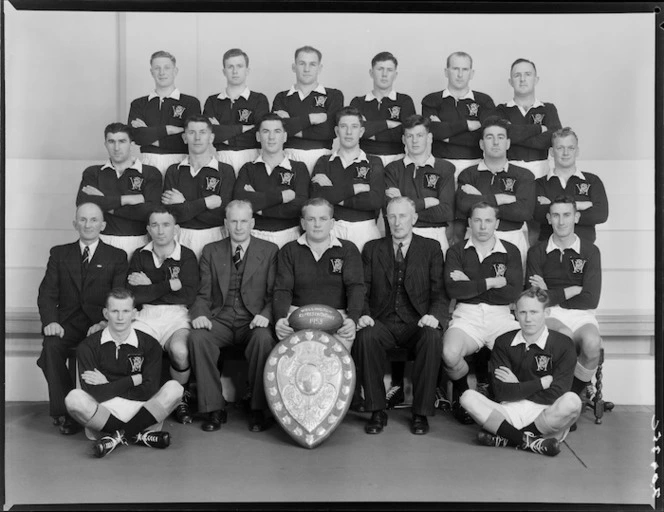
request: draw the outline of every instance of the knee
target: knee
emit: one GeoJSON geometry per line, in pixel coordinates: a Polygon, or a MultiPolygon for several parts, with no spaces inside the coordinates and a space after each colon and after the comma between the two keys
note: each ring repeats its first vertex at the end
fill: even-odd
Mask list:
{"type": "Polygon", "coordinates": [[[458,364],[462,358],[462,347],[453,337],[449,337],[444,339],[443,343],[442,352],[442,357],[444,361],[447,366],[454,366],[458,364]]]}
{"type": "Polygon", "coordinates": [[[477,399],[480,394],[474,390],[469,389],[464,391],[460,397],[459,400],[460,405],[469,412],[474,409],[474,405],[477,401],[477,399]]]}
{"type": "Polygon", "coordinates": [[[169,356],[173,361],[180,363],[186,364],[188,359],[189,351],[187,345],[186,340],[180,340],[180,342],[173,340],[169,346],[168,350],[169,356]]]}
{"type": "Polygon", "coordinates": [[[66,395],[65,400],[65,406],[67,410],[71,413],[75,413],[79,412],[83,409],[88,397],[87,393],[80,389],[73,389],[66,395]]]}
{"type": "Polygon", "coordinates": [[[581,352],[585,355],[590,358],[594,358],[599,357],[601,346],[601,338],[599,333],[590,333],[583,336],[580,344],[581,352]]]}
{"type": "Polygon", "coordinates": [[[169,402],[175,402],[180,400],[183,394],[184,390],[181,384],[174,380],[169,380],[162,386],[161,390],[163,394],[165,401],[169,402]]]}
{"type": "Polygon", "coordinates": [[[270,350],[277,344],[271,332],[268,328],[260,328],[254,328],[252,335],[252,343],[258,347],[262,349],[266,349],[270,350]]]}
{"type": "Polygon", "coordinates": [[[580,398],[578,394],[571,392],[567,392],[561,396],[559,405],[561,412],[565,415],[570,417],[574,417],[578,416],[581,412],[582,407],[582,403],[580,398]]]}

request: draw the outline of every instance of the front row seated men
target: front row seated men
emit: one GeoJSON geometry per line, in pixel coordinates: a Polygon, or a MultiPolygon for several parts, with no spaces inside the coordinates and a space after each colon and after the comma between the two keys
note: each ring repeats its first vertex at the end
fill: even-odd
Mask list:
{"type": "Polygon", "coordinates": [[[270,426],[264,413],[267,407],[263,384],[263,372],[265,363],[275,343],[270,326],[272,322],[272,297],[278,249],[275,244],[250,236],[254,225],[251,203],[235,199],[227,205],[225,223],[230,237],[210,244],[203,249],[200,262],[200,285],[196,299],[190,311],[193,329],[189,337],[189,353],[197,384],[198,407],[199,413],[208,413],[201,429],[207,432],[217,431],[227,420],[218,364],[222,350],[231,347],[242,347],[249,363],[248,378],[251,396],[250,406],[252,413],[249,428],[252,432],[260,432],[270,426]]]}
{"type": "Polygon", "coordinates": [[[413,402],[410,428],[412,433],[418,435],[426,434],[429,430],[427,416],[434,415],[434,401],[441,356],[441,333],[447,323],[449,303],[443,285],[443,257],[438,242],[413,234],[413,227],[417,220],[415,203],[407,197],[399,197],[391,200],[386,210],[391,236],[369,242],[365,247],[362,255],[366,291],[363,313],[358,322],[359,329],[352,352],[364,391],[366,411],[373,412],[364,430],[369,434],[379,434],[387,424],[386,399],[384,376],[387,360],[386,350],[397,347],[406,347],[415,354],[413,373],[413,402]]]}
{"type": "Polygon", "coordinates": [[[570,392],[576,358],[574,344],[566,335],[547,328],[546,318],[549,311],[548,292],[536,288],[532,288],[521,293],[516,302],[516,311],[520,329],[504,334],[497,338],[492,353],[489,366],[496,402],[473,390],[466,390],[461,397],[461,404],[484,430],[478,432],[478,442],[488,446],[511,446],[549,456],[556,456],[560,451],[560,445],[581,413],[581,401],[576,393],[570,392]]]}
{"type": "Polygon", "coordinates": [[[171,377],[185,387],[183,402],[176,408],[176,418],[182,423],[192,423],[192,417],[188,409],[190,396],[187,390],[187,384],[191,373],[187,345],[187,340],[190,330],[188,308],[193,304],[198,287],[199,279],[198,263],[192,250],[180,244],[176,239],[179,227],[174,215],[161,205],[149,215],[147,230],[153,240],[140,250],[135,252],[130,263],[128,282],[128,288],[134,293],[136,306],[142,306],[132,327],[154,337],[169,355],[171,377]]]}
{"type": "Polygon", "coordinates": [[[109,326],[86,338],[77,349],[78,371],[82,389],[72,389],[64,399],[68,413],[88,430],[89,438],[99,437],[93,447],[95,457],[103,457],[128,440],[135,444],[158,448],[166,448],[170,443],[170,433],[158,430],[161,424],[182,399],[183,387],[172,379],[159,388],[161,371],[162,351],[158,342],[149,335],[134,329],[132,323],[136,313],[133,294],[126,289],[116,288],[109,292],[103,312],[109,326]]]}

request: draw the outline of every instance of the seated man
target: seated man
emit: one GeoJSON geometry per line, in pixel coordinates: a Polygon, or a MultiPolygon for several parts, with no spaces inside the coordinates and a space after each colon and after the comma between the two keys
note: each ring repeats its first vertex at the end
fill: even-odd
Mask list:
{"type": "Polygon", "coordinates": [[[189,352],[197,384],[198,410],[207,416],[201,427],[206,433],[219,430],[222,423],[226,423],[227,415],[218,366],[222,350],[231,347],[242,347],[249,363],[248,378],[252,412],[249,428],[252,432],[261,432],[269,426],[264,412],[267,408],[263,382],[263,370],[268,357],[275,343],[270,325],[272,321],[272,296],[278,248],[274,244],[251,236],[254,221],[250,202],[233,199],[226,209],[225,225],[231,237],[208,245],[204,248],[200,262],[200,284],[196,300],[190,310],[193,328],[189,337],[189,352]]]}
{"type": "Polygon", "coordinates": [[[101,241],[99,237],[105,226],[103,213],[97,204],[83,203],[77,207],[73,226],[79,234],[79,240],[73,243],[52,247],[45,274],[39,287],[38,306],[44,336],[42,352],[36,364],[42,369],[48,385],[50,415],[62,434],[71,435],[80,431],[80,426],[66,414],[65,397],[74,386],[67,364],[68,357],[85,337],[106,326],[102,312],[107,294],[111,289],[125,285],[128,265],[126,253],[101,241]]]}
{"type": "Polygon", "coordinates": [[[444,273],[445,285],[449,297],[457,300],[451,321],[443,339],[443,360],[445,369],[453,385],[452,409],[455,418],[465,425],[473,422],[459,402],[459,397],[468,388],[467,375],[470,369],[464,358],[477,352],[485,346],[492,350],[495,339],[501,334],[518,328],[518,324],[510,311],[510,303],[514,302],[523,287],[523,273],[519,251],[513,244],[499,239],[494,233],[499,224],[497,207],[480,201],[470,209],[470,238],[454,245],[448,250],[444,273]]]}
{"type": "Polygon", "coordinates": [[[572,385],[572,391],[580,394],[585,391],[588,395],[593,393],[589,387],[599,363],[601,344],[599,326],[594,311],[599,302],[601,289],[601,262],[599,249],[588,240],[578,237],[575,233],[575,225],[580,217],[574,198],[567,196],[559,196],[550,204],[547,218],[553,229],[553,233],[547,241],[540,242],[528,252],[526,284],[548,290],[550,296],[551,312],[546,322],[549,329],[560,331],[573,339],[579,353],[572,385]]]}
{"type": "MultiPolygon", "coordinates": [[[[199,281],[198,265],[194,252],[178,243],[175,239],[178,226],[174,215],[161,205],[151,213],[147,229],[153,241],[135,253],[130,264],[128,280],[128,288],[134,293],[137,306],[142,306],[132,327],[154,337],[169,355],[171,377],[187,389],[190,373],[187,339],[190,329],[188,310],[195,299],[199,281]]],[[[182,423],[192,423],[192,418],[188,409],[189,392],[185,391],[182,403],[176,408],[176,418],[182,423]]]]}
{"type": "Polygon", "coordinates": [[[103,210],[106,226],[100,237],[104,242],[124,250],[130,259],[135,250],[145,245],[148,241],[145,227],[150,211],[159,204],[162,190],[162,176],[158,169],[142,163],[131,155],[131,128],[121,123],[110,123],[104,131],[106,149],[110,159],[103,165],[96,165],[86,168],[83,174],[76,200],[77,205],[89,202],[97,204],[103,210]]]}
{"type": "Polygon", "coordinates": [[[256,138],[261,144],[261,154],[254,160],[243,165],[234,186],[234,198],[251,202],[255,215],[255,228],[252,232],[252,236],[275,243],[280,248],[285,244],[298,238],[300,234],[299,225],[299,212],[308,195],[310,175],[304,163],[291,160],[287,157],[283,149],[287,136],[283,120],[277,114],[271,113],[265,115],[258,123],[256,138]]]}
{"type": "Polygon", "coordinates": [[[171,165],[166,172],[161,200],[176,216],[180,224],[179,242],[193,251],[199,259],[205,245],[221,239],[228,235],[222,229],[223,210],[231,200],[235,178],[235,174],[231,166],[220,162],[210,154],[214,135],[211,122],[204,116],[198,115],[187,118],[184,124],[184,136],[189,152],[188,156],[178,164],[171,165]]]}
{"type": "Polygon", "coordinates": [[[397,347],[406,347],[415,353],[413,373],[413,399],[411,427],[412,434],[426,434],[429,429],[427,417],[434,415],[434,401],[442,348],[441,337],[447,322],[449,303],[443,285],[443,257],[437,242],[414,234],[413,227],[417,220],[414,201],[405,197],[396,197],[389,202],[386,213],[392,236],[369,242],[362,253],[366,289],[364,311],[358,322],[358,331],[352,352],[365,394],[365,410],[373,413],[364,429],[369,434],[379,434],[387,423],[384,371],[387,363],[386,350],[397,347]]]}
{"type": "Polygon", "coordinates": [[[273,304],[274,314],[277,321],[274,328],[280,341],[295,332],[289,324],[288,316],[299,307],[311,304],[324,304],[339,310],[344,320],[343,324],[336,333],[336,337],[349,351],[355,338],[357,321],[362,310],[364,291],[361,257],[355,245],[345,240],[338,239],[332,232],[334,224],[334,209],[329,202],[321,198],[315,198],[307,201],[302,208],[302,227],[305,233],[296,240],[285,245],[279,253],[273,304]]]}
{"type": "Polygon", "coordinates": [[[461,397],[461,404],[484,430],[478,432],[478,442],[488,446],[511,446],[549,456],[556,456],[560,451],[560,445],[581,413],[581,402],[578,396],[570,391],[576,356],[574,345],[568,337],[558,332],[547,329],[545,321],[548,310],[548,293],[535,287],[521,293],[516,303],[516,314],[519,321],[520,329],[502,335],[496,339],[490,361],[491,378],[496,402],[472,390],[466,390],[461,397]]]}
{"type": "Polygon", "coordinates": [[[330,156],[323,156],[316,163],[311,180],[310,197],[322,197],[334,205],[335,222],[333,232],[336,237],[354,242],[361,253],[366,242],[381,237],[376,221],[384,200],[385,189],[383,164],[379,157],[366,155],[359,145],[360,139],[364,131],[364,118],[356,108],[345,107],[337,113],[335,131],[339,139],[339,149],[330,156]]]}
{"type": "Polygon", "coordinates": [[[155,430],[174,409],[181,399],[183,390],[180,384],[172,380],[159,387],[162,356],[161,348],[155,339],[144,333],[133,329],[132,321],[136,313],[133,294],[126,289],[118,288],[109,292],[103,313],[108,323],[106,328],[86,338],[77,348],[77,358],[81,389],[72,389],[64,400],[69,414],[88,429],[92,438],[94,432],[104,433],[94,444],[94,455],[100,459],[128,440],[135,444],[158,448],[166,448],[170,443],[169,432],[155,430]]]}

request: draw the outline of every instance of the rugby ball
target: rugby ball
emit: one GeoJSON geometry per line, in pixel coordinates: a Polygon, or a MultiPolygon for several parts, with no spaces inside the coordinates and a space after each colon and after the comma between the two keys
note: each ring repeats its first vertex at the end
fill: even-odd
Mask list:
{"type": "Polygon", "coordinates": [[[292,312],[288,319],[289,325],[296,331],[311,329],[321,330],[331,334],[335,333],[343,324],[343,317],[337,310],[329,306],[321,304],[313,304],[300,307],[292,312]]]}

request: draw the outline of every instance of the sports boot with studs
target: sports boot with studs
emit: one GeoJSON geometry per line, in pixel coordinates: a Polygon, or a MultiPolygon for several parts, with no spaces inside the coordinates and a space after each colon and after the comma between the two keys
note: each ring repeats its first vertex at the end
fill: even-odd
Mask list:
{"type": "Polygon", "coordinates": [[[131,438],[131,442],[135,444],[147,446],[153,448],[166,449],[170,444],[170,434],[166,431],[146,431],[137,434],[131,438]]]}
{"type": "Polygon", "coordinates": [[[114,450],[119,444],[127,445],[123,430],[118,430],[113,433],[102,437],[94,443],[93,447],[94,455],[98,458],[102,458],[114,450]]]}

